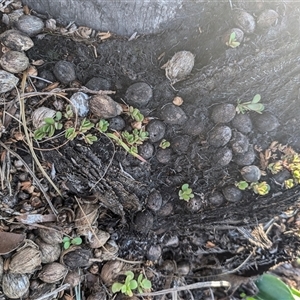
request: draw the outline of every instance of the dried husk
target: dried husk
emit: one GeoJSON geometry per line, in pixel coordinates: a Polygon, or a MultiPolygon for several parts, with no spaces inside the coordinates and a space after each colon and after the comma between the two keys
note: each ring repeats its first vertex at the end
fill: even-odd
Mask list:
{"type": "Polygon", "coordinates": [[[110,234],[104,231],[97,229],[94,230],[95,234],[93,232],[92,234],[89,238],[89,246],[94,249],[95,248],[99,248],[103,246],[109,239],[110,238],[110,234]]]}
{"type": "Polygon", "coordinates": [[[275,24],[277,20],[279,15],[278,14],[276,11],[269,9],[264,11],[258,16],[257,21],[257,26],[262,29],[271,27],[271,26],[275,24]]]}
{"type": "Polygon", "coordinates": [[[195,57],[194,56],[191,52],[187,51],[182,51],[175,53],[173,57],[167,63],[162,66],[162,69],[165,69],[165,73],[167,78],[171,81],[172,84],[176,83],[176,82],[184,80],[191,72],[194,66],[195,57]]]}
{"type": "Polygon", "coordinates": [[[43,241],[49,244],[57,244],[62,243],[63,235],[64,234],[60,231],[56,230],[53,228],[49,227],[49,229],[45,228],[39,228],[38,230],[38,234],[43,241]]]}
{"type": "Polygon", "coordinates": [[[76,213],[75,222],[76,232],[78,236],[91,236],[92,234],[91,227],[95,222],[99,214],[98,207],[99,209],[99,205],[95,204],[91,204],[87,203],[88,204],[82,204],[81,207],[78,207],[76,213]]]}
{"type": "Polygon", "coordinates": [[[0,93],[4,93],[9,91],[11,90],[18,84],[19,80],[17,77],[10,73],[3,70],[0,70],[0,93]]]}
{"type": "Polygon", "coordinates": [[[46,107],[41,106],[43,107],[40,107],[34,111],[32,113],[32,121],[34,128],[38,128],[45,124],[44,119],[47,118],[52,118],[55,116],[56,112],[56,111],[46,107]]]}
{"type": "MultiPolygon", "coordinates": [[[[32,280],[30,284],[30,288],[31,292],[30,291],[29,299],[37,299],[46,295],[54,291],[56,287],[56,286],[53,282],[52,284],[48,283],[45,283],[38,280],[32,280]]],[[[57,299],[57,293],[42,299],[44,300],[48,300],[57,299]]]]}
{"type": "Polygon", "coordinates": [[[24,33],[17,30],[15,30],[11,29],[6,31],[0,35],[0,39],[1,41],[4,45],[12,50],[19,51],[26,51],[28,50],[34,46],[34,44],[32,40],[29,36],[24,33]]]}
{"type": "Polygon", "coordinates": [[[29,288],[29,279],[27,275],[23,274],[16,274],[8,273],[3,275],[2,286],[3,293],[9,298],[13,299],[17,299],[23,297],[27,292],[29,288]]]}
{"type": "Polygon", "coordinates": [[[43,267],[41,271],[39,272],[38,276],[43,282],[50,283],[54,283],[59,281],[65,277],[68,272],[68,269],[63,265],[59,263],[55,262],[54,262],[43,266],[43,267]]]}
{"type": "Polygon", "coordinates": [[[51,263],[59,259],[61,252],[61,248],[60,244],[54,244],[56,243],[50,244],[49,244],[45,242],[40,238],[39,238],[35,241],[39,247],[41,254],[41,261],[43,264],[50,263],[51,263]]]}
{"type": "Polygon", "coordinates": [[[64,283],[66,283],[70,284],[71,289],[72,288],[80,284],[81,280],[81,277],[78,271],[76,270],[77,271],[72,271],[68,272],[68,273],[64,280],[64,283]]]}
{"type": "Polygon", "coordinates": [[[86,267],[90,265],[91,265],[90,258],[91,260],[92,254],[90,250],[82,249],[82,248],[78,246],[74,246],[64,251],[63,252],[60,259],[61,264],[65,265],[66,266],[70,269],[74,269],[82,267],[86,267]]]}
{"type": "Polygon", "coordinates": [[[97,261],[106,261],[114,259],[118,256],[119,247],[118,246],[114,240],[110,240],[100,249],[95,249],[94,254],[94,255],[97,259],[97,261]]]}
{"type": "Polygon", "coordinates": [[[9,72],[14,73],[19,73],[25,70],[29,67],[29,60],[27,56],[22,52],[16,51],[8,51],[2,55],[1,60],[0,58],[0,63],[3,69],[9,72]]]}
{"type": "Polygon", "coordinates": [[[11,260],[9,265],[9,269],[11,273],[16,273],[21,274],[32,273],[41,268],[41,254],[37,246],[33,243],[30,243],[32,244],[20,250],[15,254],[13,256],[11,260]]]}
{"type": "Polygon", "coordinates": [[[116,279],[123,268],[124,267],[124,263],[120,261],[116,260],[112,260],[105,263],[102,268],[100,275],[101,278],[106,285],[111,285],[114,281],[115,283],[116,279]]]}

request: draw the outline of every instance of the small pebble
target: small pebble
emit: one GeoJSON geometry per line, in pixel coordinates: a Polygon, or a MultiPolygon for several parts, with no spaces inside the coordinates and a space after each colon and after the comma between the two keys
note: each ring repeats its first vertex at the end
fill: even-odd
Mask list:
{"type": "Polygon", "coordinates": [[[235,155],[234,157],[234,161],[237,165],[242,166],[250,165],[254,162],[255,158],[255,153],[253,147],[254,146],[249,146],[248,151],[242,154],[235,155]]]}
{"type": "Polygon", "coordinates": [[[161,108],[160,113],[161,119],[163,119],[165,123],[172,125],[182,125],[187,121],[187,117],[185,113],[180,107],[176,106],[173,104],[168,104],[161,108]]]}
{"type": "Polygon", "coordinates": [[[159,148],[156,153],[156,157],[159,162],[164,164],[168,163],[171,159],[172,150],[170,148],[164,149],[159,148]]]}
{"type": "Polygon", "coordinates": [[[250,166],[246,166],[241,169],[241,174],[244,180],[248,182],[258,182],[261,176],[261,172],[259,168],[257,166],[253,165],[248,165],[250,166]]]}
{"type": "Polygon", "coordinates": [[[210,204],[215,206],[219,206],[224,203],[225,200],[223,194],[217,191],[214,192],[210,195],[208,199],[209,203],[210,204]]]}
{"type": "Polygon", "coordinates": [[[141,211],[136,214],[135,221],[135,230],[138,232],[143,233],[145,234],[149,232],[153,226],[154,219],[152,213],[146,210],[145,211],[141,211]]]}
{"type": "Polygon", "coordinates": [[[100,118],[107,119],[115,117],[119,115],[123,112],[121,105],[116,102],[110,97],[106,95],[95,95],[90,98],[89,106],[90,104],[90,111],[96,116],[100,118]]]}
{"type": "Polygon", "coordinates": [[[123,118],[119,116],[118,116],[111,118],[109,121],[109,127],[111,130],[122,131],[125,127],[125,122],[123,118]]]}
{"type": "Polygon", "coordinates": [[[156,261],[160,258],[162,254],[162,250],[160,246],[158,245],[151,245],[147,252],[147,259],[151,261],[156,261]]]}
{"type": "Polygon", "coordinates": [[[161,207],[161,208],[157,213],[157,215],[161,217],[165,217],[170,216],[173,212],[174,208],[172,203],[169,202],[167,203],[161,207]]]}
{"type": "Polygon", "coordinates": [[[222,167],[227,165],[231,162],[232,158],[232,151],[228,147],[224,147],[219,149],[218,148],[213,158],[214,163],[218,166],[222,166],[222,167]]]}
{"type": "Polygon", "coordinates": [[[186,203],[186,207],[189,212],[194,213],[198,212],[201,209],[202,205],[202,199],[199,197],[197,196],[191,199],[186,203]]]}
{"type": "Polygon", "coordinates": [[[236,109],[234,105],[232,104],[226,103],[225,103],[214,106],[212,111],[211,118],[216,124],[223,123],[227,123],[229,122],[235,117],[236,113],[236,109]]]}
{"type": "Polygon", "coordinates": [[[232,121],[232,126],[238,130],[240,132],[244,134],[247,134],[251,132],[253,127],[251,119],[248,114],[236,114],[233,120],[232,121]]]}
{"type": "Polygon", "coordinates": [[[32,40],[29,36],[24,33],[20,31],[11,29],[6,31],[0,35],[0,40],[4,45],[12,50],[19,51],[26,51],[33,47],[34,45],[33,41],[32,40]]]}
{"type": "Polygon", "coordinates": [[[65,61],[58,61],[55,65],[53,69],[53,72],[58,81],[59,81],[64,84],[68,84],[76,79],[75,69],[73,64],[69,62],[65,61]]]}
{"type": "Polygon", "coordinates": [[[152,143],[158,142],[160,140],[164,137],[166,129],[166,126],[162,121],[158,120],[153,120],[149,122],[146,128],[146,129],[149,134],[149,138],[152,143]]]}
{"type": "Polygon", "coordinates": [[[266,29],[270,27],[275,24],[278,19],[278,13],[275,11],[271,9],[266,9],[268,10],[265,10],[258,16],[257,21],[257,27],[260,29],[266,29]]]}
{"type": "Polygon", "coordinates": [[[224,146],[230,141],[232,134],[230,127],[223,125],[219,125],[221,126],[217,126],[211,130],[210,134],[209,132],[208,143],[212,146],[216,147],[220,147],[224,146]]]}
{"type": "Polygon", "coordinates": [[[231,147],[234,154],[241,154],[247,152],[249,147],[249,141],[247,137],[241,133],[239,132],[233,132],[233,136],[230,142],[231,147]]]}
{"type": "Polygon", "coordinates": [[[11,90],[18,84],[19,80],[17,77],[10,73],[3,70],[0,70],[0,93],[5,93],[11,90]]]}
{"type": "Polygon", "coordinates": [[[152,98],[153,94],[152,89],[147,83],[142,82],[138,82],[131,85],[127,90],[125,96],[126,100],[128,104],[138,108],[145,107],[149,102],[152,98]]]}
{"type": "Polygon", "coordinates": [[[188,274],[190,271],[190,263],[187,261],[179,261],[177,264],[177,274],[180,276],[184,276],[188,275],[188,274]]]}
{"type": "Polygon", "coordinates": [[[1,58],[0,60],[0,64],[4,70],[13,73],[19,73],[25,70],[29,67],[29,60],[27,56],[22,52],[16,51],[9,51],[5,53],[4,53],[1,58]]]}
{"type": "Polygon", "coordinates": [[[276,116],[269,112],[266,112],[262,114],[256,114],[254,118],[253,116],[253,123],[257,130],[262,133],[269,132],[274,130],[280,125],[278,120],[276,116]]]}
{"type": "Polygon", "coordinates": [[[23,15],[16,21],[15,25],[17,29],[25,33],[29,36],[31,37],[34,36],[43,31],[44,27],[44,25],[43,21],[39,18],[35,16],[29,15],[23,15]]]}
{"type": "Polygon", "coordinates": [[[74,93],[71,97],[70,100],[72,104],[76,109],[79,117],[84,117],[88,114],[89,110],[89,96],[86,94],[82,92],[76,92],[78,93],[74,93]]]}
{"type": "Polygon", "coordinates": [[[184,133],[188,134],[192,136],[196,136],[201,134],[205,129],[205,124],[203,121],[196,118],[191,118],[193,119],[190,119],[184,124],[183,129],[184,133]]]}
{"type": "Polygon", "coordinates": [[[138,147],[139,153],[144,159],[149,159],[153,156],[154,152],[154,147],[151,143],[145,142],[143,144],[138,147]]]}
{"type": "Polygon", "coordinates": [[[234,13],[234,20],[236,25],[246,33],[249,34],[253,33],[255,29],[256,25],[255,20],[253,16],[247,12],[243,10],[235,10],[234,13]]]}
{"type": "Polygon", "coordinates": [[[92,77],[85,85],[85,87],[91,90],[99,91],[100,90],[110,90],[111,88],[111,82],[108,80],[104,78],[100,77],[92,77]]]}
{"type": "Polygon", "coordinates": [[[230,185],[226,187],[222,190],[224,196],[227,201],[232,202],[237,202],[241,200],[243,196],[243,195],[242,191],[235,186],[234,185],[230,185]]]}
{"type": "Polygon", "coordinates": [[[155,212],[159,210],[161,208],[162,204],[162,197],[159,191],[155,190],[150,193],[147,200],[147,207],[153,211],[155,212]]]}
{"type": "Polygon", "coordinates": [[[179,135],[175,137],[174,137],[171,142],[171,148],[177,153],[186,153],[188,150],[189,146],[191,142],[191,137],[188,135],[179,135]]]}

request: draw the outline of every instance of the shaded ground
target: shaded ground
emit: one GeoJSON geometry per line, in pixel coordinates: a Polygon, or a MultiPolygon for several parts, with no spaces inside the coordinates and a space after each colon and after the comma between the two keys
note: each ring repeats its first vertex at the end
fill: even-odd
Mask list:
{"type": "MultiPolygon", "coordinates": [[[[234,24],[231,17],[225,18],[219,16],[232,16],[229,3],[215,4],[201,4],[206,14],[200,21],[193,15],[190,24],[176,24],[176,31],[162,33],[155,36],[143,36],[130,41],[118,36],[101,43],[77,42],[69,38],[49,34],[34,40],[35,45],[27,54],[32,61],[42,59],[47,62],[38,68],[39,73],[46,70],[51,71],[58,60],[66,60],[75,64],[77,80],[84,86],[92,77],[106,78],[107,89],[117,92],[112,98],[121,104],[125,99],[126,89],[135,82],[146,82],[153,89],[153,98],[141,111],[146,117],[164,120],[166,125],[165,139],[171,142],[169,159],[163,164],[158,157],[160,141],[150,143],[154,148],[154,154],[144,163],[126,153],[103,135],[98,135],[98,141],[89,146],[77,139],[56,150],[37,152],[47,171],[51,173],[51,165],[55,168],[54,181],[64,194],[62,198],[52,191],[54,207],[59,211],[57,226],[69,235],[76,231],[76,217],[68,217],[67,211],[79,212],[77,198],[85,205],[96,205],[100,215],[97,219],[97,227],[111,234],[111,238],[119,247],[118,257],[128,260],[153,260],[149,273],[156,290],[171,287],[173,280],[177,285],[188,284],[218,273],[231,272],[249,258],[246,264],[241,266],[236,274],[244,276],[230,279],[233,285],[242,283],[241,279],[261,274],[277,264],[297,258],[299,241],[296,234],[298,223],[298,196],[299,186],[289,190],[284,189],[267,171],[263,178],[272,187],[268,196],[258,196],[251,190],[242,192],[242,200],[213,202],[211,196],[241,179],[240,170],[242,165],[237,163],[236,155],[228,165],[221,167],[215,159],[218,148],[212,147],[209,142],[210,134],[216,125],[211,119],[212,110],[218,103],[236,103],[238,99],[251,100],[255,94],[260,94],[265,105],[265,113],[271,113],[280,124],[275,130],[268,130],[273,123],[267,121],[265,131],[259,129],[256,112],[249,114],[254,126],[247,135],[250,145],[266,150],[273,141],[292,146],[295,151],[300,152],[299,97],[299,10],[294,3],[282,3],[244,4],[238,4],[253,14],[257,14],[264,8],[272,8],[280,14],[277,23],[270,28],[248,35],[240,47],[230,49],[221,43],[221,35],[234,24]],[[189,78],[172,86],[160,68],[177,51],[190,50],[196,57],[195,65],[189,78]],[[171,103],[175,96],[183,97],[184,102],[181,107],[187,116],[185,124],[169,124],[163,108],[171,103]],[[189,203],[179,200],[178,192],[183,183],[189,183],[196,198],[189,203]],[[162,200],[161,208],[154,210],[149,204],[149,198],[153,191],[159,192],[162,200]],[[178,269],[168,265],[175,260],[178,269]]],[[[7,188],[1,192],[5,206],[18,211],[35,211],[32,201],[18,191],[20,176],[19,171],[12,176],[11,186],[15,197],[9,197],[7,188]]],[[[10,146],[30,165],[31,157],[25,144],[20,141],[10,146]]],[[[192,295],[186,292],[182,295],[182,299],[210,299],[207,290],[199,290],[192,295]]],[[[61,138],[56,138],[39,146],[45,149],[58,147],[65,141],[61,138]]],[[[30,115],[34,106],[38,108],[40,99],[34,98],[26,101],[26,114],[30,115]]],[[[17,124],[12,122],[8,131],[1,137],[4,142],[8,141],[11,129],[17,124]]],[[[261,166],[259,152],[255,151],[254,165],[261,166]]],[[[43,106],[53,107],[53,98],[44,101],[43,106]]],[[[215,299],[221,299],[225,293],[215,292],[215,299]]],[[[30,233],[35,231],[21,226],[22,230],[30,233]]],[[[85,283],[87,297],[89,293],[89,284],[85,283]]],[[[126,122],[129,127],[128,117],[121,115],[126,122]]],[[[98,268],[102,269],[103,263],[97,263],[98,268]]],[[[85,267],[84,274],[89,274],[85,267]]]]}

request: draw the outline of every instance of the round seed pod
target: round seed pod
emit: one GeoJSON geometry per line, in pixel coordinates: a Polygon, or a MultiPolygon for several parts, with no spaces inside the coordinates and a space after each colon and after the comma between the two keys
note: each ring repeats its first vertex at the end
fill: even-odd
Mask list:
{"type": "Polygon", "coordinates": [[[171,81],[172,84],[176,83],[176,82],[184,80],[191,72],[194,66],[195,57],[194,56],[191,52],[187,51],[182,51],[175,53],[175,54],[166,64],[162,66],[162,69],[165,69],[165,73],[167,78],[171,81]]]}
{"type": "Polygon", "coordinates": [[[242,43],[244,37],[244,33],[241,29],[237,28],[233,28],[228,30],[223,34],[222,39],[223,43],[227,46],[234,48],[237,46],[231,45],[229,43],[230,37],[232,33],[235,33],[235,42],[242,43]]]}
{"type": "Polygon", "coordinates": [[[253,16],[247,12],[243,10],[235,10],[234,13],[234,20],[237,27],[241,28],[245,33],[250,34],[254,32],[256,25],[255,20],[253,16]]]}
{"type": "Polygon", "coordinates": [[[39,18],[35,16],[29,15],[23,15],[16,21],[15,25],[17,29],[25,33],[29,36],[31,37],[36,35],[42,31],[44,27],[44,25],[43,21],[39,18]]]}
{"type": "Polygon", "coordinates": [[[197,212],[201,209],[202,205],[202,199],[199,197],[193,197],[193,198],[189,200],[186,204],[187,210],[192,213],[196,213],[197,212]]]}
{"type": "Polygon", "coordinates": [[[17,77],[10,73],[3,70],[0,70],[0,93],[5,93],[11,90],[18,84],[19,80],[17,77]]]}
{"type": "Polygon", "coordinates": [[[236,113],[236,109],[234,105],[232,104],[226,103],[225,103],[214,106],[212,111],[211,118],[216,124],[221,123],[227,123],[229,122],[235,117],[236,113]]]}
{"type": "Polygon", "coordinates": [[[254,146],[249,146],[248,151],[244,152],[246,153],[236,155],[234,158],[234,161],[237,165],[242,166],[250,165],[254,162],[255,158],[255,153],[253,147],[254,146]]]}
{"type": "Polygon", "coordinates": [[[26,51],[33,47],[34,45],[33,41],[32,40],[29,36],[24,33],[20,31],[11,29],[6,31],[0,35],[0,40],[4,45],[12,50],[19,51],[26,51]]]}
{"type": "Polygon", "coordinates": [[[137,108],[144,107],[148,104],[151,99],[153,94],[152,89],[147,83],[142,82],[138,82],[133,84],[127,89],[125,96],[126,100],[127,100],[128,104],[132,105],[137,108]]]}
{"type": "Polygon", "coordinates": [[[56,243],[49,244],[43,241],[42,239],[38,238],[35,242],[39,247],[41,254],[41,262],[44,264],[53,262],[59,259],[59,257],[61,253],[61,248],[60,244],[54,244],[56,243]]]}
{"type": "Polygon", "coordinates": [[[228,147],[225,147],[218,149],[213,157],[213,159],[214,163],[218,166],[225,166],[229,164],[231,162],[232,158],[232,151],[228,147]]]}
{"type": "Polygon", "coordinates": [[[159,245],[151,245],[148,250],[147,253],[147,259],[151,261],[156,261],[161,257],[162,251],[161,246],[159,245]]]}
{"type": "Polygon", "coordinates": [[[155,190],[150,193],[147,200],[147,207],[153,211],[155,212],[159,210],[161,208],[162,204],[162,197],[159,191],[155,190]]]}
{"type": "Polygon", "coordinates": [[[253,127],[251,119],[248,114],[236,114],[233,120],[232,121],[232,126],[238,130],[240,132],[244,134],[247,134],[251,132],[253,127]]]}
{"type": "Polygon", "coordinates": [[[246,166],[241,169],[241,174],[244,180],[248,182],[255,182],[259,181],[259,180],[261,176],[261,172],[259,168],[257,166],[253,165],[248,165],[250,166],[246,166]]]}
{"type": "Polygon", "coordinates": [[[32,117],[32,121],[34,128],[38,128],[45,124],[44,119],[47,118],[52,118],[55,116],[56,112],[56,111],[49,108],[45,107],[42,106],[33,111],[31,117],[32,117]]]}
{"type": "Polygon", "coordinates": [[[61,256],[60,262],[66,266],[70,269],[74,269],[82,267],[86,267],[90,265],[90,261],[91,255],[92,257],[91,251],[83,249],[80,247],[71,247],[63,252],[61,256]]]}
{"type": "Polygon", "coordinates": [[[29,288],[29,284],[30,285],[28,276],[24,274],[16,274],[8,273],[3,275],[2,286],[3,293],[9,298],[14,299],[22,298],[27,292],[29,288]]]}
{"type": "Polygon", "coordinates": [[[158,142],[160,140],[164,137],[166,129],[166,126],[162,121],[158,120],[152,120],[154,121],[150,121],[147,126],[147,131],[149,134],[149,138],[152,143],[158,142]]]}
{"type": "Polygon", "coordinates": [[[98,261],[105,261],[109,260],[114,259],[118,256],[119,247],[118,246],[114,240],[109,240],[104,246],[104,247],[97,249],[94,250],[94,256],[100,260],[98,261]]]}
{"type": "Polygon", "coordinates": [[[42,228],[38,228],[38,234],[42,240],[46,243],[51,244],[58,244],[62,243],[63,235],[63,234],[61,231],[55,230],[50,227],[49,228],[49,229],[42,228]]]}
{"type": "Polygon", "coordinates": [[[257,21],[257,27],[261,29],[265,29],[270,27],[275,24],[278,18],[278,13],[275,11],[271,9],[266,9],[268,10],[265,10],[258,16],[257,21]]]}
{"type": "Polygon", "coordinates": [[[68,84],[76,79],[75,69],[73,64],[69,62],[65,61],[58,61],[55,65],[53,69],[53,72],[55,76],[57,79],[58,80],[64,84],[68,84]]]}
{"type": "Polygon", "coordinates": [[[71,271],[70,273],[69,271],[64,280],[64,283],[69,283],[71,287],[72,288],[80,284],[81,281],[81,277],[78,271],[71,271]]]}
{"type": "Polygon", "coordinates": [[[124,263],[120,261],[116,260],[112,260],[114,261],[109,261],[104,264],[101,271],[100,276],[103,281],[106,285],[109,285],[113,283],[121,271],[124,265],[124,263]]]}
{"type": "Polygon", "coordinates": [[[11,273],[16,273],[21,274],[32,273],[41,267],[41,254],[37,247],[33,242],[34,245],[27,247],[24,248],[20,250],[15,254],[13,256],[11,260],[9,265],[9,269],[11,273]],[[36,247],[33,246],[35,245],[36,247]]]}
{"type": "Polygon", "coordinates": [[[223,194],[227,201],[232,202],[237,202],[241,200],[243,196],[242,191],[235,186],[233,185],[229,185],[222,190],[223,194]]]}
{"type": "Polygon", "coordinates": [[[0,63],[3,69],[9,72],[14,73],[19,73],[25,70],[29,67],[29,60],[27,56],[22,52],[14,51],[9,51],[4,54],[3,55],[0,60],[0,63]]]}
{"type": "Polygon", "coordinates": [[[123,110],[120,104],[116,102],[110,97],[106,95],[95,95],[90,98],[89,106],[90,104],[90,111],[97,117],[106,119],[115,117],[121,114],[123,110]]]}
{"type": "Polygon", "coordinates": [[[220,147],[224,146],[228,143],[231,138],[232,134],[230,127],[223,125],[220,126],[216,126],[213,130],[212,128],[211,132],[210,132],[208,140],[209,144],[215,147],[220,147]]]}
{"type": "Polygon", "coordinates": [[[225,199],[224,200],[224,196],[220,192],[216,191],[214,192],[210,195],[208,199],[210,204],[213,205],[219,206],[219,205],[223,204],[225,199]]]}
{"type": "Polygon", "coordinates": [[[249,141],[247,137],[241,133],[239,132],[234,132],[233,135],[233,137],[230,142],[231,147],[234,154],[242,154],[248,151],[249,145],[249,141]]]}
{"type": "Polygon", "coordinates": [[[280,124],[276,116],[269,112],[266,112],[262,114],[256,114],[254,119],[253,121],[254,125],[259,132],[263,133],[275,130],[280,124]]]}
{"type": "Polygon", "coordinates": [[[170,105],[166,105],[160,109],[160,115],[164,122],[171,125],[183,125],[187,120],[188,119],[184,111],[179,107],[173,104],[168,104],[170,105]]]}
{"type": "Polygon", "coordinates": [[[180,276],[186,276],[190,271],[190,267],[191,267],[189,262],[187,261],[181,261],[177,263],[177,274],[180,276]]]}
{"type": "Polygon", "coordinates": [[[43,267],[41,271],[39,272],[38,276],[43,282],[50,283],[54,283],[60,280],[65,277],[68,272],[68,269],[60,263],[54,262],[43,266],[43,267]]]}

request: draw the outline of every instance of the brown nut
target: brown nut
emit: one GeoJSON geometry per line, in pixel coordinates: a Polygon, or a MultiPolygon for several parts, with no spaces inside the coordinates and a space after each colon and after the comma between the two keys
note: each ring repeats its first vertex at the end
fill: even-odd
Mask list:
{"type": "Polygon", "coordinates": [[[103,246],[108,240],[110,238],[110,234],[104,231],[97,229],[93,231],[96,233],[94,234],[93,232],[92,234],[89,238],[89,246],[94,249],[95,248],[99,248],[103,246]]]}
{"type": "Polygon", "coordinates": [[[13,299],[17,299],[23,297],[27,292],[29,288],[29,279],[27,275],[23,274],[16,274],[6,273],[8,274],[4,274],[2,282],[2,289],[4,294],[9,298],[13,299]]]}
{"type": "Polygon", "coordinates": [[[44,264],[53,262],[59,259],[59,257],[61,253],[61,248],[60,244],[52,243],[54,244],[49,244],[45,242],[40,238],[39,238],[35,240],[40,249],[41,255],[41,262],[44,264]]]}
{"type": "Polygon", "coordinates": [[[49,227],[49,229],[45,228],[39,228],[38,230],[38,234],[44,242],[48,243],[49,244],[57,244],[62,243],[63,235],[63,233],[53,228],[49,227]]]}
{"type": "Polygon", "coordinates": [[[121,271],[124,265],[124,263],[120,261],[116,260],[112,260],[105,263],[102,268],[100,276],[103,281],[106,285],[110,285],[114,282],[121,271]]]}
{"type": "Polygon", "coordinates": [[[54,262],[46,265],[45,265],[39,273],[38,277],[44,282],[49,283],[54,283],[60,280],[65,277],[68,272],[68,269],[60,263],[54,262]]]}

